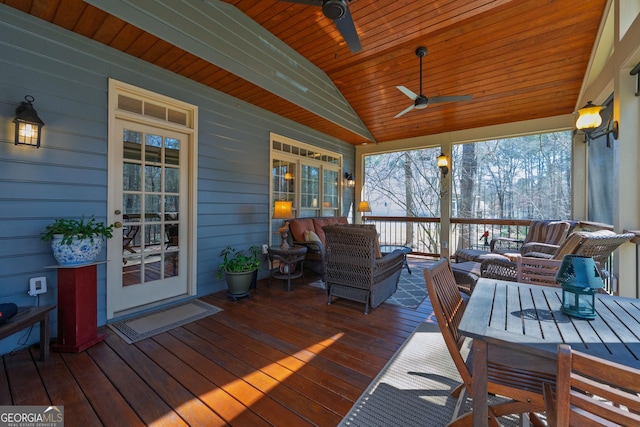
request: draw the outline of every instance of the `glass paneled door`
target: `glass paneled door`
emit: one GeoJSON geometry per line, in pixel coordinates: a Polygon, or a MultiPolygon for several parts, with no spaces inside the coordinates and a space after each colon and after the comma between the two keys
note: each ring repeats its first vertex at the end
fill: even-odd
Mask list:
{"type": "Polygon", "coordinates": [[[109,169],[114,173],[110,182],[110,206],[114,207],[112,217],[116,224],[113,242],[109,247],[108,313],[116,314],[188,294],[187,263],[188,232],[187,228],[188,208],[187,192],[188,136],[178,132],[117,120],[116,125],[117,139],[111,161],[115,164],[109,169]]]}

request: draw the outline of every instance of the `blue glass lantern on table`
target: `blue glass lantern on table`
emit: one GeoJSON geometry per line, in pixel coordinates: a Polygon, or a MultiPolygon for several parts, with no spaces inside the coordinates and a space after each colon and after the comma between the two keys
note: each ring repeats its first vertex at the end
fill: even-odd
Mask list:
{"type": "Polygon", "coordinates": [[[596,317],[595,306],[595,295],[599,289],[603,288],[603,283],[600,272],[593,258],[592,257],[577,255],[565,255],[561,265],[554,279],[562,286],[562,311],[570,316],[586,319],[593,319],[596,317]]]}

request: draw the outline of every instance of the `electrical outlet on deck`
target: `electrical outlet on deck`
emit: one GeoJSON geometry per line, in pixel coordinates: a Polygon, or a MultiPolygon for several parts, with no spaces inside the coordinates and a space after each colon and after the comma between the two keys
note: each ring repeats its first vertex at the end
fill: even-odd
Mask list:
{"type": "Polygon", "coordinates": [[[47,288],[46,277],[37,277],[30,279],[30,288],[28,292],[29,296],[35,296],[39,294],[47,292],[47,288]]]}
{"type": "Polygon", "coordinates": [[[268,252],[268,244],[263,244],[262,247],[262,254],[267,254],[268,252]]]}

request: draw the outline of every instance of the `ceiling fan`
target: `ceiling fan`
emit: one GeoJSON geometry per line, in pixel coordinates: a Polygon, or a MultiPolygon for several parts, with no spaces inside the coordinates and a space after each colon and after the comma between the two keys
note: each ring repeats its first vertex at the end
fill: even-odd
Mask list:
{"type": "Polygon", "coordinates": [[[315,6],[321,6],[324,16],[333,20],[336,26],[353,54],[362,50],[361,44],[356,30],[355,25],[347,5],[347,0],[279,0],[315,6]]]}
{"type": "Polygon", "coordinates": [[[393,117],[396,118],[401,116],[415,108],[416,109],[424,109],[430,104],[435,103],[459,101],[463,101],[472,99],[472,95],[454,96],[443,96],[427,98],[422,91],[422,58],[427,54],[427,47],[418,47],[414,53],[420,58],[420,95],[416,95],[414,92],[403,86],[395,86],[404,94],[414,101],[415,103],[393,117]]]}

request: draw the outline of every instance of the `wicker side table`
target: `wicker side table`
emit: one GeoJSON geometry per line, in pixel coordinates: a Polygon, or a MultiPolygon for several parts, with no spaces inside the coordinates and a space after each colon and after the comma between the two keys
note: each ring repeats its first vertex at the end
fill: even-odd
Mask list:
{"type": "Polygon", "coordinates": [[[268,284],[270,285],[272,278],[287,280],[287,290],[290,291],[291,279],[302,277],[303,282],[304,284],[304,274],[303,265],[305,256],[308,248],[304,246],[295,246],[289,249],[284,249],[277,247],[270,247],[268,250],[269,259],[272,265],[274,261],[279,261],[280,265],[284,265],[283,272],[278,268],[272,268],[268,284]],[[300,264],[299,270],[295,270],[298,263],[300,264]]]}

